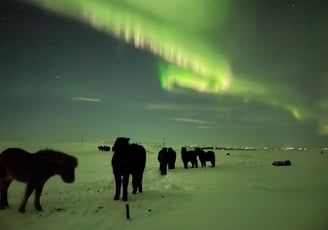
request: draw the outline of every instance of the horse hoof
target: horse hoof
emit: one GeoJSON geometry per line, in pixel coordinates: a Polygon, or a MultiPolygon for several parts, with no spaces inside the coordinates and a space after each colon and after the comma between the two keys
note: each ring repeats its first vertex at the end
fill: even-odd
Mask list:
{"type": "Polygon", "coordinates": [[[124,201],[128,201],[128,198],[127,197],[123,197],[122,201],[123,200],[124,201]]]}
{"type": "Polygon", "coordinates": [[[23,213],[25,213],[26,212],[24,208],[19,208],[18,212],[23,213]]]}
{"type": "Polygon", "coordinates": [[[114,200],[119,200],[119,196],[114,196],[114,200]]]}

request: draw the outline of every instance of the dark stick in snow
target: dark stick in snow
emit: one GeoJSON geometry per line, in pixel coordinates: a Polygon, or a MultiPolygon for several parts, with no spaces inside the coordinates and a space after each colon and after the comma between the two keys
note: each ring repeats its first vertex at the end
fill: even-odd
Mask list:
{"type": "Polygon", "coordinates": [[[130,219],[130,215],[129,204],[126,204],[126,218],[129,219],[130,219]]]}

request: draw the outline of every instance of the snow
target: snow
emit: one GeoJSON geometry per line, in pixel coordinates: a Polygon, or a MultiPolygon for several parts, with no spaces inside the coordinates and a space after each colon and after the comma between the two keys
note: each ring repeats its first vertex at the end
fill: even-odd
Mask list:
{"type": "Polygon", "coordinates": [[[231,229],[267,229],[291,230],[328,229],[328,179],[328,152],[321,153],[319,149],[303,151],[256,150],[250,151],[216,150],[216,167],[189,169],[184,169],[180,155],[180,146],[172,146],[177,152],[176,169],[168,171],[168,175],[161,176],[158,169],[157,154],[160,149],[159,145],[143,144],[147,151],[147,163],[144,175],[144,193],[135,195],[131,194],[131,183],[129,189],[129,202],[114,201],[114,182],[110,162],[113,152],[99,152],[96,143],[49,144],[43,145],[3,143],[0,147],[0,152],[9,147],[21,147],[29,151],[34,152],[42,148],[48,147],[68,153],[77,157],[80,162],[76,171],[76,181],[72,184],[65,184],[59,176],[52,177],[45,185],[41,199],[41,204],[44,211],[40,212],[35,211],[33,205],[34,195],[30,197],[24,214],[17,211],[25,189],[25,183],[13,182],[9,190],[9,197],[10,209],[0,210],[0,229],[10,230],[15,229],[33,230],[38,229],[118,229],[122,230],[127,229],[139,230],[150,229],[218,229],[222,230],[231,229]],[[291,160],[293,166],[278,167],[270,165],[274,160],[291,160]],[[125,206],[128,202],[130,209],[130,219],[125,218],[125,206]]]}

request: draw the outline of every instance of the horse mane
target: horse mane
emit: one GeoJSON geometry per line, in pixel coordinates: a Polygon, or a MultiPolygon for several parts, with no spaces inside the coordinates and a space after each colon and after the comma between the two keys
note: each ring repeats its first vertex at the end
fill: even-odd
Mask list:
{"type": "Polygon", "coordinates": [[[35,153],[37,154],[40,160],[44,160],[49,162],[56,163],[60,165],[66,165],[74,167],[77,167],[78,163],[77,158],[73,156],[71,156],[62,152],[53,150],[49,148],[47,148],[45,149],[39,150],[39,151],[35,153]]]}

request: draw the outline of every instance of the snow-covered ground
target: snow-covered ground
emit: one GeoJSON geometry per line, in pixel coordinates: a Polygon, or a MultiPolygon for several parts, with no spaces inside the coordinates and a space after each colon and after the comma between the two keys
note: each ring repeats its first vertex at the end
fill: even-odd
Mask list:
{"type": "Polygon", "coordinates": [[[110,162],[113,152],[98,152],[97,143],[69,144],[35,145],[5,143],[0,145],[0,152],[9,147],[21,147],[33,153],[41,148],[50,147],[76,156],[80,162],[76,171],[76,181],[72,184],[65,184],[59,176],[52,177],[46,184],[41,198],[42,212],[35,212],[33,205],[33,194],[29,199],[25,215],[17,212],[26,185],[18,182],[13,182],[9,190],[10,209],[0,210],[0,229],[10,230],[15,229],[59,229],[63,230],[82,229],[131,229],[135,230],[156,229],[218,229],[222,230],[233,229],[268,230],[272,229],[305,230],[328,230],[328,152],[321,154],[319,149],[303,151],[235,151],[219,150],[215,151],[217,166],[184,170],[180,155],[180,146],[173,146],[177,153],[176,169],[169,171],[167,176],[161,176],[158,169],[157,154],[161,147],[155,145],[145,144],[147,151],[147,163],[144,176],[144,193],[135,195],[129,194],[129,202],[113,201],[114,189],[114,182],[110,162]],[[287,167],[275,167],[270,164],[275,160],[287,160],[291,160],[293,166],[287,167]],[[125,206],[127,202],[130,207],[131,220],[125,219],[125,206]]]}

